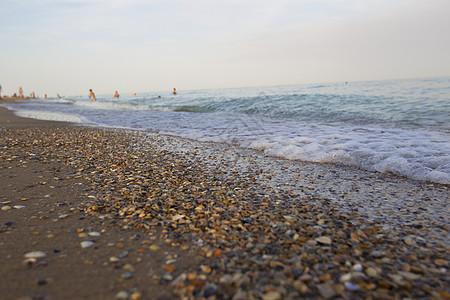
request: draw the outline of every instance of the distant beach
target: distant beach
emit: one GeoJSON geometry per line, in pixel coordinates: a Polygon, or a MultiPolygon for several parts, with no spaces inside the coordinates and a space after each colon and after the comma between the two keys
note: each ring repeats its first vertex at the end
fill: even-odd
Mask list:
{"type": "Polygon", "coordinates": [[[2,195],[0,239],[1,274],[5,279],[0,286],[3,295],[14,298],[94,299],[98,298],[139,299],[198,298],[235,299],[358,298],[393,299],[398,297],[440,299],[450,298],[448,265],[449,239],[448,185],[411,180],[392,175],[366,171],[351,167],[278,159],[235,145],[196,141],[144,131],[90,127],[67,123],[19,118],[0,106],[1,187],[2,195]]]}

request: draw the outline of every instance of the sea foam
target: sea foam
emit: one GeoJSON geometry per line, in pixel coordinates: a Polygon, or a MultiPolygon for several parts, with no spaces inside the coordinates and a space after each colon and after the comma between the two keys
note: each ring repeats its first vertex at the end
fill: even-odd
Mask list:
{"type": "Polygon", "coordinates": [[[73,123],[83,123],[83,119],[77,115],[64,113],[55,112],[47,111],[41,111],[23,110],[19,110],[14,112],[17,116],[27,118],[42,120],[57,121],[61,121],[73,123]]]}

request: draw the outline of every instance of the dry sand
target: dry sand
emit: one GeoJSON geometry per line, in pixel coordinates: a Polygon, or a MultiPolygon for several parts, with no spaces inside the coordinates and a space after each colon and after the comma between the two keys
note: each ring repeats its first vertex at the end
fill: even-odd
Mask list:
{"type": "Polygon", "coordinates": [[[0,106],[0,258],[1,268],[0,299],[158,299],[189,298],[246,299],[350,298],[354,299],[449,298],[448,186],[420,182],[348,168],[287,161],[264,157],[260,153],[218,144],[202,143],[137,131],[109,130],[20,118],[0,106]],[[81,243],[86,241],[94,243],[84,249],[81,243]]]}

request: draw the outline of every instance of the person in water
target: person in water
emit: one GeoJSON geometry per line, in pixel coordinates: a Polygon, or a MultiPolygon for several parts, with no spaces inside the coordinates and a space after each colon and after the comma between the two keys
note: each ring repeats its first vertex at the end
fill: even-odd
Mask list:
{"type": "Polygon", "coordinates": [[[92,89],[89,90],[91,100],[94,101],[96,101],[96,98],[94,92],[93,93],[92,89]]]}
{"type": "Polygon", "coordinates": [[[115,91],[114,98],[119,98],[120,97],[118,91],[115,91]]]}
{"type": "Polygon", "coordinates": [[[177,93],[176,88],[173,88],[173,94],[176,95],[177,93]]]}

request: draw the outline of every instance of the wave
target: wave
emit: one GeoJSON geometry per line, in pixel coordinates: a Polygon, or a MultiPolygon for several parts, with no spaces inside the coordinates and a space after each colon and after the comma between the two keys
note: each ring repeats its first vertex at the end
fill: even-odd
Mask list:
{"type": "Polygon", "coordinates": [[[279,124],[275,123],[269,125],[266,121],[256,122],[250,119],[244,120],[231,121],[223,129],[213,123],[209,129],[182,131],[165,130],[163,133],[201,141],[207,141],[232,144],[245,148],[261,151],[266,155],[285,159],[337,165],[353,166],[361,169],[383,173],[390,173],[416,180],[428,181],[443,184],[450,184],[450,157],[445,149],[450,149],[450,143],[446,134],[421,131],[416,131],[370,127],[356,127],[290,123],[279,124]]]}
{"type": "Polygon", "coordinates": [[[74,123],[83,123],[84,121],[82,117],[72,114],[63,113],[57,112],[46,111],[26,110],[17,110],[13,112],[20,117],[36,119],[40,120],[59,121],[74,123]]]}
{"type": "Polygon", "coordinates": [[[180,112],[185,112],[204,113],[213,112],[217,110],[210,106],[204,106],[188,105],[184,105],[182,106],[174,108],[173,111],[180,112]]]}
{"type": "Polygon", "coordinates": [[[146,104],[139,104],[128,102],[120,102],[98,101],[75,101],[72,105],[85,107],[94,109],[111,110],[120,110],[143,111],[174,111],[168,107],[160,107],[162,106],[154,107],[150,106],[146,104]]]}

